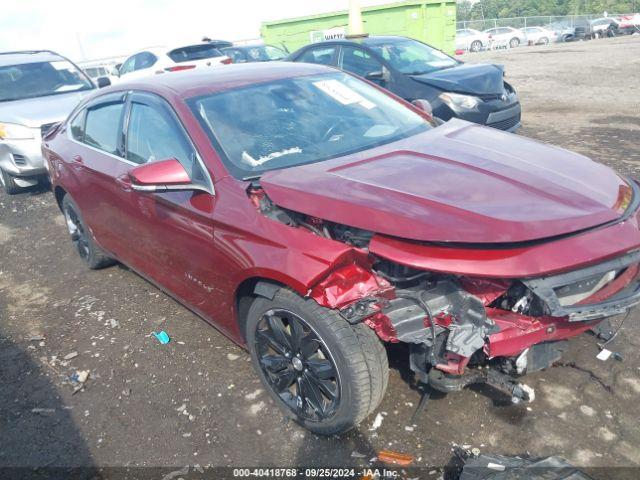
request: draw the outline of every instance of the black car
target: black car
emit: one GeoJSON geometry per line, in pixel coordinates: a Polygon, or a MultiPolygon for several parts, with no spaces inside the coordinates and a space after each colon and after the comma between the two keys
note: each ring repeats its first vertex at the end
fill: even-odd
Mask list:
{"type": "Polygon", "coordinates": [[[234,63],[261,62],[282,60],[289,54],[282,49],[269,45],[244,45],[242,46],[234,46],[220,49],[223,53],[231,58],[234,63]]]}
{"type": "Polygon", "coordinates": [[[288,57],[290,61],[331,65],[356,74],[378,84],[408,101],[423,99],[430,101],[434,116],[446,121],[455,117],[509,131],[516,131],[521,126],[521,108],[515,89],[505,81],[502,66],[487,64],[465,64],[426,44],[409,38],[397,36],[368,36],[363,38],[319,42],[301,48],[288,57]]]}

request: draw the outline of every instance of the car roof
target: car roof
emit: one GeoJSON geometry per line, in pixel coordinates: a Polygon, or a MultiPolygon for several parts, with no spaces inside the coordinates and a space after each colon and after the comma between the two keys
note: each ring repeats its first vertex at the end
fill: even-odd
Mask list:
{"type": "Polygon", "coordinates": [[[40,62],[61,61],[66,61],[67,59],[51,51],[46,50],[44,51],[27,51],[5,52],[0,52],[0,67],[7,66],[40,62]]]}
{"type": "Polygon", "coordinates": [[[409,40],[414,40],[410,38],[402,36],[366,36],[355,38],[346,38],[317,42],[304,46],[299,50],[315,47],[321,45],[350,44],[371,45],[376,45],[385,44],[409,40]]]}
{"type": "Polygon", "coordinates": [[[297,63],[289,62],[257,62],[253,63],[234,64],[208,69],[196,69],[188,71],[157,75],[117,83],[113,88],[103,89],[101,92],[127,90],[140,90],[153,92],[166,95],[170,94],[184,99],[196,96],[223,91],[237,87],[294,77],[334,72],[338,69],[316,64],[297,63]]]}

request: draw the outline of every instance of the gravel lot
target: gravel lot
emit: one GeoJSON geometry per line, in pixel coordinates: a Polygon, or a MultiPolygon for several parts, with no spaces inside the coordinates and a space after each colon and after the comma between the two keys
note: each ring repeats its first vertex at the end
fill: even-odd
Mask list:
{"type": "MultiPolygon", "coordinates": [[[[451,462],[454,443],[498,454],[562,455],[577,465],[592,467],[640,467],[640,373],[638,312],[633,311],[611,348],[623,356],[624,362],[595,360],[598,349],[591,334],[573,339],[563,365],[527,377],[527,383],[535,388],[538,396],[532,405],[509,405],[485,389],[473,389],[434,399],[415,427],[408,425],[420,395],[407,384],[407,351],[396,347],[391,352],[392,371],[387,394],[379,410],[385,416],[381,427],[371,432],[372,418],[367,419],[358,430],[342,438],[319,438],[285,421],[265,393],[251,367],[247,354],[197,317],[123,266],[99,271],[86,271],[73,251],[51,192],[37,189],[11,198],[0,192],[0,466],[165,466],[169,472],[186,465],[218,466],[365,465],[383,447],[414,455],[418,466],[441,467],[451,462]],[[91,371],[84,389],[75,393],[69,377],[78,370],[91,371]],[[166,329],[173,341],[161,346],[149,332],[166,329]],[[78,356],[64,360],[73,351],[78,356]]],[[[465,55],[468,62],[502,62],[523,103],[523,134],[582,153],[626,173],[640,175],[640,36],[544,47],[523,47],[512,51],[465,55]]],[[[595,469],[596,478],[635,477],[632,471],[595,469]]],[[[439,478],[442,470],[425,469],[420,478],[439,478]]]]}

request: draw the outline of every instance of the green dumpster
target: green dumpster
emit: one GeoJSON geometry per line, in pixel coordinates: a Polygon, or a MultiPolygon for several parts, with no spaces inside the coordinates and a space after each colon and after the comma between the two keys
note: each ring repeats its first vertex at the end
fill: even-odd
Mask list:
{"type": "MultiPolygon", "coordinates": [[[[365,32],[370,35],[397,35],[411,37],[429,44],[450,54],[454,54],[456,19],[456,4],[454,0],[444,2],[432,0],[408,1],[362,8],[362,16],[365,32]]],[[[292,52],[305,45],[319,41],[343,38],[347,33],[348,11],[335,12],[268,22],[263,22],[261,28],[262,38],[266,44],[285,47],[292,52]]]]}

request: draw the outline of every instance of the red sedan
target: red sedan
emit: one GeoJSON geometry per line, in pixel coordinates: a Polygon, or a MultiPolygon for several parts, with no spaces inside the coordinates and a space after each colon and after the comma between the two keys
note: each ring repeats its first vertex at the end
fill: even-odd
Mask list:
{"type": "Polygon", "coordinates": [[[388,364],[383,341],[408,343],[410,363],[418,381],[437,391],[454,391],[476,382],[487,382],[517,400],[532,400],[532,392],[518,381],[518,376],[548,367],[560,358],[565,339],[596,327],[604,318],[623,313],[640,301],[639,184],[583,156],[514,135],[455,119],[435,128],[423,102],[412,105],[373,85],[343,72],[317,65],[275,63],[231,66],[216,72],[183,72],[121,85],[97,92],[47,135],[42,143],[55,195],[81,258],[91,268],[105,267],[117,260],[142,275],[249,350],[259,377],[281,409],[311,431],[330,435],[352,429],[379,405],[387,386],[388,364]]]}

